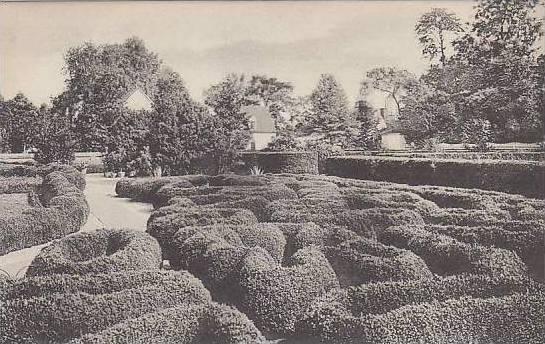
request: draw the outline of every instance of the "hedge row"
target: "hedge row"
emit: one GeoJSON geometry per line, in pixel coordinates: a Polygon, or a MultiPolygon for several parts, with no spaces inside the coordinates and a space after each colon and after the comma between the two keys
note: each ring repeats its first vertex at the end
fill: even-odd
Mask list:
{"type": "Polygon", "coordinates": [[[231,307],[215,303],[203,306],[199,305],[179,306],[162,310],[133,319],[127,320],[95,334],[89,334],[68,343],[73,344],[96,344],[119,343],[133,344],[140,343],[144,344],[151,343],[200,343],[221,344],[264,343],[265,339],[260,332],[244,314],[231,307]]]}
{"type": "Polygon", "coordinates": [[[117,182],[115,190],[118,196],[143,201],[153,201],[155,193],[163,186],[169,184],[174,184],[176,187],[191,188],[195,186],[184,177],[166,177],[156,178],[148,177],[150,178],[124,179],[117,182]]]}
{"type": "Polygon", "coordinates": [[[53,172],[61,172],[70,182],[83,191],[86,185],[85,176],[72,166],[55,163],[44,165],[30,165],[10,164],[0,163],[0,177],[44,177],[53,172]]]}
{"type": "Polygon", "coordinates": [[[30,207],[24,210],[21,215],[4,217],[0,216],[0,255],[27,247],[42,244],[77,231],[85,224],[89,213],[89,207],[83,193],[67,179],[64,173],[58,172],[53,172],[46,175],[40,188],[42,207],[30,207]]]}
{"type": "Polygon", "coordinates": [[[545,225],[542,224],[537,227],[527,227],[522,230],[510,230],[506,229],[502,226],[480,226],[476,227],[454,226],[440,226],[434,225],[426,226],[426,230],[435,233],[449,236],[466,243],[501,248],[515,252],[526,264],[536,276],[543,278],[544,269],[545,237],[545,225]]]}
{"type": "Polygon", "coordinates": [[[254,166],[261,167],[265,173],[282,173],[305,174],[318,174],[318,156],[317,152],[253,152],[251,153],[243,153],[241,157],[245,165],[248,170],[254,166]]]}
{"type": "Polygon", "coordinates": [[[1,317],[2,342],[17,341],[28,339],[39,342],[60,342],[89,333],[93,333],[107,328],[126,319],[136,318],[148,313],[162,309],[184,305],[198,304],[207,305],[210,301],[210,295],[201,282],[188,274],[176,274],[177,278],[164,279],[159,283],[102,294],[90,294],[83,292],[53,293],[27,298],[7,299],[3,306],[4,311],[1,317]]]}
{"type": "Polygon", "coordinates": [[[42,182],[42,178],[38,177],[0,177],[0,194],[26,193],[32,191],[38,190],[39,186],[42,182]]]}
{"type": "Polygon", "coordinates": [[[161,261],[161,248],[155,239],[146,233],[125,229],[100,229],[95,231],[77,233],[54,242],[44,249],[34,258],[27,271],[27,276],[40,276],[54,274],[84,274],[117,272],[127,270],[145,270],[159,268],[161,261]]]}
{"type": "Polygon", "coordinates": [[[71,293],[104,294],[122,291],[122,290],[150,286],[155,286],[178,281],[186,281],[193,283],[198,287],[200,283],[196,278],[186,271],[170,271],[153,269],[155,270],[126,270],[126,271],[79,275],[69,274],[59,274],[28,277],[14,281],[6,291],[5,297],[9,299],[39,297],[55,293],[71,293]]]}
{"type": "Polygon", "coordinates": [[[359,156],[357,157],[333,157],[328,159],[326,163],[327,174],[343,177],[395,182],[416,185],[444,185],[456,187],[475,188],[520,194],[531,197],[540,198],[545,198],[545,164],[539,162],[501,161],[486,160],[482,161],[472,161],[425,159],[413,159],[386,157],[371,157],[359,156]]]}
{"type": "Polygon", "coordinates": [[[505,296],[520,293],[545,291],[545,286],[530,279],[506,278],[493,278],[483,275],[456,275],[445,277],[436,277],[432,279],[426,279],[364,284],[341,289],[334,289],[314,301],[307,311],[310,319],[326,318],[331,305],[337,305],[342,312],[357,317],[373,314],[383,314],[404,306],[436,301],[444,301],[448,299],[457,299],[466,296],[482,298],[505,296]]]}
{"type": "Polygon", "coordinates": [[[305,333],[313,333],[318,338],[328,342],[357,343],[361,342],[386,344],[411,343],[485,343],[489,344],[504,343],[514,344],[519,343],[542,344],[545,331],[545,293],[541,291],[534,293],[521,293],[503,297],[481,298],[464,297],[459,299],[451,299],[440,302],[434,301],[401,307],[384,314],[374,315],[355,316],[344,310],[340,309],[336,303],[324,303],[319,312],[309,313],[301,327],[305,333]]]}
{"type": "Polygon", "coordinates": [[[378,239],[383,243],[410,250],[422,258],[426,263],[432,272],[442,275],[451,275],[463,273],[484,274],[491,276],[507,276],[518,277],[527,276],[527,267],[514,252],[507,250],[463,243],[448,236],[432,233],[425,230],[423,226],[400,226],[388,228],[378,234],[378,239]]]}
{"type": "Polygon", "coordinates": [[[147,227],[147,232],[152,236],[156,238],[161,246],[164,259],[170,259],[175,256],[175,248],[172,241],[174,234],[181,228],[188,226],[197,226],[219,224],[219,223],[237,225],[250,225],[258,223],[257,219],[251,211],[244,209],[210,208],[198,207],[187,207],[177,203],[167,206],[159,208],[153,212],[148,220],[147,227]]]}

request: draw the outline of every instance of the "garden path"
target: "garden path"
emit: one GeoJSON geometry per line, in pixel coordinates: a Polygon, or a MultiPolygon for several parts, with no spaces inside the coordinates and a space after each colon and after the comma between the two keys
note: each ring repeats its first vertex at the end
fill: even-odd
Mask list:
{"type": "MultiPolygon", "coordinates": [[[[90,214],[88,220],[80,231],[88,231],[100,228],[129,228],[144,231],[152,208],[151,204],[136,202],[126,198],[120,198],[116,196],[115,189],[115,185],[118,179],[105,178],[100,174],[89,174],[86,177],[87,186],[86,184],[85,195],[90,207],[90,214]]],[[[49,243],[36,246],[12,252],[6,255],[0,257],[0,269],[5,270],[11,277],[22,277],[33,259],[43,247],[47,246],[49,243]]]]}

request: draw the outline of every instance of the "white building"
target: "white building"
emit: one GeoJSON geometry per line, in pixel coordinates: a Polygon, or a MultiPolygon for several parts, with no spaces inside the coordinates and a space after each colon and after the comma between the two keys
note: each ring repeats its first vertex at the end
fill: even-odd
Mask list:
{"type": "Polygon", "coordinates": [[[129,92],[123,101],[124,106],[128,109],[137,111],[144,110],[148,111],[152,110],[153,102],[141,88],[136,88],[129,92]]]}
{"type": "Polygon", "coordinates": [[[276,133],[275,122],[267,107],[258,105],[251,105],[242,107],[242,112],[246,113],[249,121],[250,127],[251,139],[246,150],[260,150],[266,148],[269,143],[276,137],[276,133]]]}

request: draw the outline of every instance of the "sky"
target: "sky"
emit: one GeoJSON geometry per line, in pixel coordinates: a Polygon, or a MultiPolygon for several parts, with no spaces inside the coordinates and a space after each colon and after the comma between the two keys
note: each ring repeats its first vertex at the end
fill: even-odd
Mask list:
{"type": "Polygon", "coordinates": [[[381,66],[396,66],[420,75],[429,65],[429,61],[423,57],[413,28],[419,16],[435,7],[442,7],[454,12],[465,22],[470,21],[474,14],[473,1],[389,1],[307,2],[50,2],[0,3],[0,94],[6,99],[13,97],[17,92],[22,92],[37,105],[48,101],[64,89],[63,57],[67,49],[88,41],[99,44],[108,43],[119,43],[132,36],[141,37],[149,49],[157,53],[165,65],[180,73],[193,97],[202,101],[203,91],[229,73],[263,74],[293,83],[296,96],[311,93],[322,73],[332,73],[345,90],[351,102],[357,98],[361,82],[368,70],[381,66]]]}

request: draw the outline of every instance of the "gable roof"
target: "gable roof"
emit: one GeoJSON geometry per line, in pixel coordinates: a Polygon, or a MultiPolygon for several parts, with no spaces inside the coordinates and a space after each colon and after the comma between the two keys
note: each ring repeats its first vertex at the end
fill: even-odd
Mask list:
{"type": "Polygon", "coordinates": [[[149,96],[140,88],[136,87],[128,92],[122,100],[123,105],[132,110],[151,110],[153,102],[149,96]]]}
{"type": "Polygon", "coordinates": [[[255,125],[251,132],[258,133],[275,133],[275,123],[273,118],[266,106],[254,105],[247,106],[242,106],[241,111],[245,113],[248,118],[254,118],[255,122],[255,125]]]}

